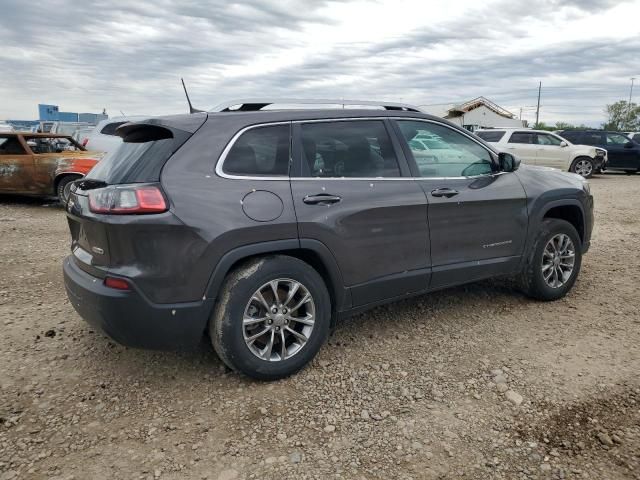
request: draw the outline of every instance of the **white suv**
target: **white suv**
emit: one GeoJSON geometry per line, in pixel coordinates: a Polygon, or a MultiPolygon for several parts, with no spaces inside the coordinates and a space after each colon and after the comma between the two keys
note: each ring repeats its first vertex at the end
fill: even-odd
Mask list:
{"type": "Polygon", "coordinates": [[[607,151],[596,147],[573,144],[554,133],[542,130],[520,129],[492,129],[476,131],[476,135],[491,144],[499,150],[516,155],[523,163],[542,166],[551,167],[579,174],[585,178],[590,178],[594,173],[598,173],[606,168],[607,158],[607,151]]]}

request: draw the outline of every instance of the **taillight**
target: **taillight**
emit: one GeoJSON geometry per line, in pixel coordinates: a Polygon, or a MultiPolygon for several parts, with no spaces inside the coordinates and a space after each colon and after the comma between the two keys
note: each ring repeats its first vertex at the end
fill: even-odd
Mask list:
{"type": "Polygon", "coordinates": [[[132,214],[161,213],[168,210],[168,206],[164,196],[160,188],[154,185],[124,185],[120,186],[111,186],[88,191],[90,211],[94,213],[111,214],[132,214]]]}
{"type": "Polygon", "coordinates": [[[104,285],[110,288],[121,290],[130,290],[130,286],[128,281],[120,278],[110,277],[106,277],[104,281],[104,285]]]}

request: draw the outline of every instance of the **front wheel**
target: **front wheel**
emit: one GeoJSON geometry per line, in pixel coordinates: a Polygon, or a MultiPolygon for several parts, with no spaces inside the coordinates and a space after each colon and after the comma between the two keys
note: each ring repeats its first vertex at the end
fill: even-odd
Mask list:
{"type": "Polygon", "coordinates": [[[582,255],[582,244],[579,236],[574,226],[565,220],[550,218],[543,221],[531,254],[520,277],[520,281],[523,291],[533,298],[546,301],[556,300],[565,296],[572,288],[580,271],[582,255]]]}
{"type": "Polygon", "coordinates": [[[579,157],[575,159],[570,168],[570,172],[580,175],[584,178],[591,178],[595,170],[594,164],[593,160],[589,157],[579,157]]]}
{"type": "Polygon", "coordinates": [[[288,376],[298,371],[313,359],[328,336],[331,316],[331,304],[329,294],[322,278],[313,268],[299,259],[282,255],[276,255],[251,260],[230,273],[219,296],[209,327],[209,333],[215,350],[223,362],[229,367],[251,377],[262,380],[273,380],[288,376]]]}

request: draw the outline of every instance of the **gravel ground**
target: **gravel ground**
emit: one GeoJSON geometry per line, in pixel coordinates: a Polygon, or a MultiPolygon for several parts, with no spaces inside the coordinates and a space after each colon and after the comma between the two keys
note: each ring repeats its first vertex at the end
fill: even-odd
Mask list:
{"type": "Polygon", "coordinates": [[[252,381],[226,370],[205,341],[196,352],[146,352],[119,347],[83,323],[66,300],[60,263],[68,251],[69,237],[62,209],[38,200],[0,198],[0,367],[0,480],[19,478],[131,479],[340,478],[372,479],[529,478],[640,479],[640,300],[637,287],[640,282],[640,176],[611,175],[596,177],[591,182],[596,202],[596,224],[592,245],[575,288],[567,298],[551,304],[527,300],[506,281],[484,282],[378,308],[341,325],[312,365],[292,378],[269,384],[252,381]]]}

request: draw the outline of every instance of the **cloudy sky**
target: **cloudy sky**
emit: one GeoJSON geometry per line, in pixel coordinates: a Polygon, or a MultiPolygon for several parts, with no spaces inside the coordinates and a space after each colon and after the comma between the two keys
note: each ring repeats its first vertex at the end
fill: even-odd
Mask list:
{"type": "Polygon", "coordinates": [[[0,0],[0,118],[37,119],[37,103],[53,103],[68,111],[97,112],[105,108],[110,115],[157,114],[185,112],[186,106],[179,79],[185,77],[194,105],[207,109],[225,100],[252,97],[356,98],[395,101],[424,105],[462,102],[482,94],[517,114],[523,106],[523,118],[533,119],[538,82],[543,81],[541,120],[551,123],[559,120],[596,125],[604,119],[604,105],[629,96],[630,76],[640,77],[640,0],[624,1],[590,0],[443,0],[317,1],[265,0],[238,2],[227,0],[138,0],[134,1],[0,0]]]}

